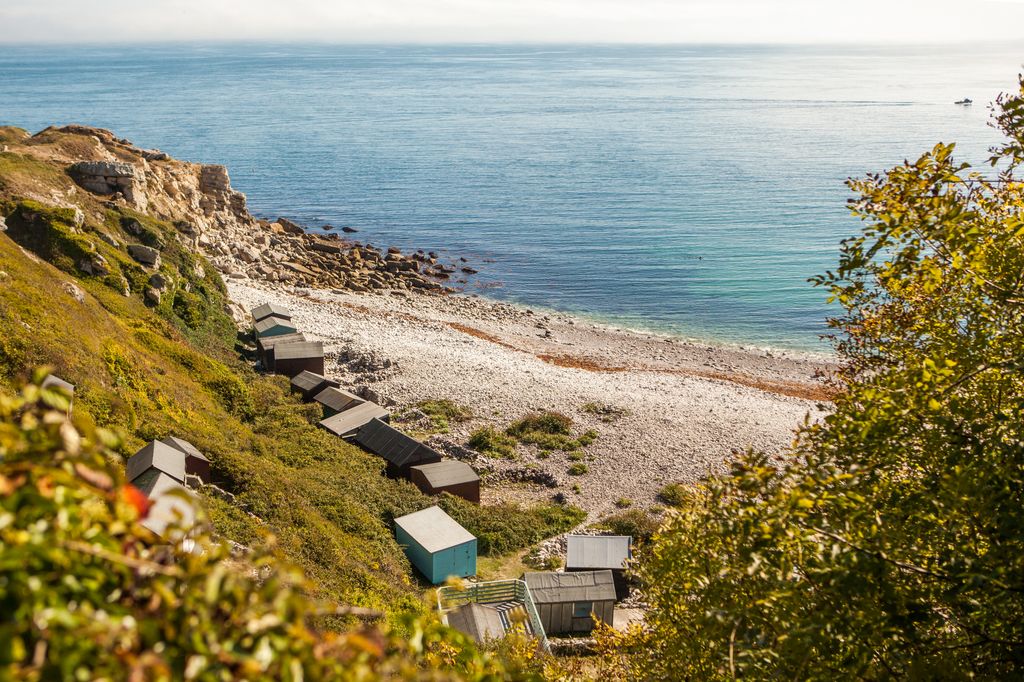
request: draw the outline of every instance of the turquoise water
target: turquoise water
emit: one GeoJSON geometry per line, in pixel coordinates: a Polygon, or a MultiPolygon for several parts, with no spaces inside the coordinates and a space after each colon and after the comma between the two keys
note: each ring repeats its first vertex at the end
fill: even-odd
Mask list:
{"type": "Polygon", "coordinates": [[[986,102],[1015,84],[1024,49],[1010,45],[906,48],[520,46],[418,47],[236,45],[111,48],[6,47],[0,53],[0,122],[37,130],[48,125],[75,122],[110,128],[143,146],[160,148],[176,157],[228,165],[233,181],[259,216],[283,215],[312,224],[352,225],[371,243],[440,250],[467,257],[482,271],[467,288],[489,296],[582,313],[624,325],[714,340],[794,348],[817,348],[828,309],[806,279],[834,265],[839,240],[859,229],[846,210],[845,179],[914,158],[938,141],[958,141],[962,157],[980,162],[998,134],[987,126],[986,102]],[[966,95],[979,103],[969,109],[951,104],[966,95]]]}

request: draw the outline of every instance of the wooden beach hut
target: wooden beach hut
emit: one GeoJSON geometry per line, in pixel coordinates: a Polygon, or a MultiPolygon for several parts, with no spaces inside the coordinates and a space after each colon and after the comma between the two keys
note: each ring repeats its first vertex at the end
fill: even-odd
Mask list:
{"type": "Polygon", "coordinates": [[[290,321],[292,317],[290,310],[274,303],[267,302],[253,309],[251,313],[254,323],[266,318],[273,316],[290,321]]]}
{"type": "Polygon", "coordinates": [[[563,573],[549,572],[533,572],[524,574],[524,579],[535,604],[546,635],[561,634],[589,633],[593,628],[592,614],[609,626],[614,626],[614,606],[616,597],[614,581],[611,571],[597,571],[563,573]]]}
{"type": "Polygon", "coordinates": [[[75,386],[69,382],[55,375],[51,374],[46,376],[41,385],[44,388],[54,388],[59,389],[68,394],[70,400],[67,413],[70,414],[72,410],[75,390],[75,386]]]}
{"type": "Polygon", "coordinates": [[[181,484],[185,482],[187,456],[185,452],[163,442],[154,440],[139,450],[128,459],[126,466],[126,477],[128,481],[140,488],[150,480],[162,474],[170,477],[181,484]]]}
{"type": "Polygon", "coordinates": [[[323,342],[313,342],[304,341],[274,345],[272,369],[277,374],[292,377],[304,371],[309,371],[322,374],[325,370],[323,342]]]}
{"type": "Polygon", "coordinates": [[[386,461],[386,474],[392,478],[409,478],[411,466],[440,462],[442,458],[440,453],[378,419],[374,419],[358,430],[353,439],[359,445],[370,452],[380,456],[386,461]]]}
{"type": "Polygon", "coordinates": [[[467,463],[456,460],[443,460],[436,462],[411,466],[409,470],[410,481],[424,493],[430,495],[436,495],[446,492],[476,503],[480,503],[480,477],[467,463]]]}
{"type": "Polygon", "coordinates": [[[161,442],[174,448],[185,454],[185,474],[198,477],[204,483],[209,483],[210,479],[210,461],[201,451],[188,441],[174,436],[169,436],[161,440],[161,442]]]}
{"type": "Polygon", "coordinates": [[[269,316],[255,323],[254,328],[258,339],[263,339],[269,337],[296,333],[297,329],[291,321],[277,316],[269,316]]]}
{"type": "Polygon", "coordinates": [[[439,507],[433,506],[426,509],[394,519],[396,538],[411,562],[432,584],[441,584],[451,576],[468,577],[476,574],[477,539],[439,507]]]}
{"type": "Polygon", "coordinates": [[[472,638],[478,643],[484,643],[490,640],[502,639],[507,631],[500,612],[495,606],[471,602],[453,609],[446,614],[447,624],[472,638]]]}
{"type": "Polygon", "coordinates": [[[326,388],[331,387],[337,388],[341,385],[336,381],[327,378],[320,373],[307,371],[303,371],[292,377],[290,384],[290,389],[292,393],[299,393],[303,401],[307,402],[311,400],[318,394],[326,388]]]}
{"type": "Polygon", "coordinates": [[[158,535],[165,536],[168,527],[173,523],[185,530],[194,524],[195,512],[193,505],[181,497],[182,493],[189,495],[181,482],[162,472],[158,472],[155,476],[143,476],[132,483],[151,501],[151,506],[141,524],[158,535]]]}
{"type": "Polygon", "coordinates": [[[334,415],[319,422],[319,426],[339,437],[348,437],[353,435],[374,419],[387,422],[390,417],[389,412],[375,403],[369,402],[364,402],[345,411],[334,415]]]}
{"type": "Polygon", "coordinates": [[[610,570],[613,576],[617,600],[620,601],[629,596],[629,588],[625,576],[626,563],[631,559],[632,540],[631,536],[593,536],[571,535],[567,537],[566,572],[610,570]]]}
{"type": "Polygon", "coordinates": [[[306,342],[307,340],[304,334],[296,332],[281,335],[258,338],[256,339],[259,357],[266,371],[273,371],[275,358],[274,350],[277,346],[289,343],[306,342]]]}
{"type": "Polygon", "coordinates": [[[313,401],[321,405],[323,409],[324,418],[330,417],[367,402],[362,399],[336,386],[328,386],[314,396],[313,401]]]}

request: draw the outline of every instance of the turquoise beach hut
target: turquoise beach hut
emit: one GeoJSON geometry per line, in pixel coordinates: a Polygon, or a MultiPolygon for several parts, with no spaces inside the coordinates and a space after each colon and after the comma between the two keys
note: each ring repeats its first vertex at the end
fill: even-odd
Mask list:
{"type": "Polygon", "coordinates": [[[477,539],[436,505],[426,509],[395,519],[395,532],[397,541],[403,548],[411,563],[433,584],[441,584],[450,576],[467,577],[476,575],[477,539]]]}

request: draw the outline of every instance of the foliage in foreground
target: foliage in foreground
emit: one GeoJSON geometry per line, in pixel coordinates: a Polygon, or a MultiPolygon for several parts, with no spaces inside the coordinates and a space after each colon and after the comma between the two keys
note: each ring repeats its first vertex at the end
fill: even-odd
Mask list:
{"type": "Polygon", "coordinates": [[[646,627],[621,638],[605,632],[604,648],[617,675],[653,679],[729,679],[733,677],[799,679],[1018,679],[1024,676],[1024,236],[1024,187],[1011,173],[1024,159],[1024,78],[1019,96],[1001,98],[996,121],[1010,140],[993,161],[1002,161],[999,182],[986,180],[952,159],[953,146],[939,145],[918,160],[851,184],[859,196],[852,209],[868,223],[861,236],[843,243],[839,268],[819,279],[844,311],[834,322],[845,387],[825,422],[804,427],[792,457],[781,465],[755,452],[737,462],[729,476],[711,479],[678,502],[640,571],[653,607],[646,627]]]}
{"type": "Polygon", "coordinates": [[[503,664],[494,656],[479,653],[465,638],[430,619],[408,618],[404,628],[411,636],[398,637],[382,627],[371,626],[334,633],[310,628],[311,620],[336,611],[336,607],[306,597],[307,582],[298,571],[280,563],[264,548],[242,559],[232,558],[227,544],[214,539],[202,525],[187,536],[175,529],[162,541],[137,523],[148,512],[142,494],[123,481],[123,471],[106,447],[116,440],[105,431],[74,425],[64,414],[68,400],[62,393],[32,384],[16,397],[0,397],[0,677],[26,679],[472,679],[533,678],[535,674],[511,660],[539,666],[525,643],[506,645],[503,664]]]}

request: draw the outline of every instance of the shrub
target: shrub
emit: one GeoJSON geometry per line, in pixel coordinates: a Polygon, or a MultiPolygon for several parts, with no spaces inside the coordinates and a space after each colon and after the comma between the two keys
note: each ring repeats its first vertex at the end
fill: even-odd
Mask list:
{"type": "Polygon", "coordinates": [[[608,530],[617,535],[630,535],[637,544],[643,544],[650,541],[661,525],[661,520],[647,511],[640,509],[631,509],[611,515],[596,525],[608,530]]]}
{"type": "Polygon", "coordinates": [[[581,408],[583,412],[596,416],[603,422],[610,423],[622,417],[632,414],[628,409],[616,407],[608,404],[593,402],[586,402],[581,408]]]}
{"type": "Polygon", "coordinates": [[[631,499],[622,497],[618,499],[614,502],[615,506],[621,509],[625,509],[630,507],[633,505],[633,501],[631,499]]]}
{"type": "Polygon", "coordinates": [[[572,420],[568,416],[555,412],[547,411],[531,414],[515,422],[506,429],[507,435],[515,437],[520,443],[537,445],[543,450],[551,450],[570,451],[577,450],[590,444],[597,438],[598,434],[591,430],[574,439],[571,434],[572,420]]]}
{"type": "Polygon", "coordinates": [[[473,431],[468,442],[469,446],[483,454],[504,458],[514,458],[516,454],[516,443],[514,439],[490,426],[485,426],[473,431]]]}
{"type": "Polygon", "coordinates": [[[688,497],[689,489],[686,485],[677,482],[665,485],[658,491],[658,497],[667,504],[672,507],[683,507],[688,497]]]}
{"type": "Polygon", "coordinates": [[[465,422],[472,418],[472,412],[469,408],[447,399],[421,401],[414,406],[425,414],[431,421],[437,432],[448,433],[451,423],[465,422]]]}
{"type": "Polygon", "coordinates": [[[571,465],[568,469],[568,475],[578,476],[586,474],[589,470],[587,464],[580,462],[576,462],[571,465]]]}

